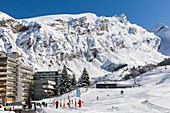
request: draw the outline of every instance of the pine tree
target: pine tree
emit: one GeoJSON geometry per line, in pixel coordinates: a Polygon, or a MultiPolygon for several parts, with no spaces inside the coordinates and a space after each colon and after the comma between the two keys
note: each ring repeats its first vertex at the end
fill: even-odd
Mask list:
{"type": "Polygon", "coordinates": [[[73,74],[71,81],[72,87],[73,89],[76,88],[77,83],[75,75],[73,74]]]}
{"type": "Polygon", "coordinates": [[[60,88],[60,93],[63,94],[70,91],[72,87],[71,83],[71,79],[70,76],[67,71],[67,67],[64,65],[63,69],[61,74],[62,74],[60,88]]]}
{"type": "Polygon", "coordinates": [[[63,67],[62,74],[64,75],[68,75],[67,70],[67,68],[65,64],[63,67]]]}
{"type": "Polygon", "coordinates": [[[85,85],[90,86],[90,82],[88,73],[87,72],[86,68],[84,68],[83,72],[80,79],[79,78],[79,82],[82,86],[85,85]]]}

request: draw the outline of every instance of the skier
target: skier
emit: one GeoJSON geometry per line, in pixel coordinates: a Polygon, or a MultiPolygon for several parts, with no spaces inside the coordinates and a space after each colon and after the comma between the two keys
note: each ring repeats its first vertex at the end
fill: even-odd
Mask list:
{"type": "Polygon", "coordinates": [[[97,97],[97,101],[99,99],[98,95],[97,97]]]}
{"type": "Polygon", "coordinates": [[[34,109],[36,112],[36,103],[34,101],[34,109]]]}
{"type": "Polygon", "coordinates": [[[124,94],[124,91],[122,89],[120,93],[123,94],[124,94]]]}
{"type": "Polygon", "coordinates": [[[57,99],[56,104],[56,108],[57,110],[58,106],[59,103],[57,99]]]}

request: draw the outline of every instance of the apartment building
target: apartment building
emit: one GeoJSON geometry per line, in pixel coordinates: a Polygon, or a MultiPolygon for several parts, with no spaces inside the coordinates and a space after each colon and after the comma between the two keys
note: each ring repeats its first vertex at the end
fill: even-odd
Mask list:
{"type": "Polygon", "coordinates": [[[29,97],[30,91],[29,89],[31,84],[31,80],[33,77],[32,78],[33,72],[33,68],[31,66],[25,65],[20,64],[18,60],[16,58],[8,57],[4,57],[0,56],[0,101],[5,104],[13,101],[20,101],[27,100],[29,97]]]}
{"type": "Polygon", "coordinates": [[[30,88],[31,89],[33,77],[33,69],[32,67],[27,65],[19,64],[17,67],[17,92],[16,101],[18,101],[27,100],[30,96],[31,92],[30,88]]]}
{"type": "Polygon", "coordinates": [[[0,98],[3,103],[4,103],[8,100],[6,100],[7,97],[9,102],[9,100],[12,101],[15,99],[15,98],[17,94],[16,87],[17,89],[16,85],[17,87],[17,63],[16,59],[15,59],[8,57],[0,57],[0,98]]]}
{"type": "Polygon", "coordinates": [[[43,71],[41,72],[36,72],[34,75],[34,87],[33,85],[34,92],[33,90],[34,94],[32,96],[34,100],[37,100],[49,97],[51,96],[60,95],[60,90],[58,86],[60,84],[60,80],[61,76],[58,72],[59,71],[43,71]]]}

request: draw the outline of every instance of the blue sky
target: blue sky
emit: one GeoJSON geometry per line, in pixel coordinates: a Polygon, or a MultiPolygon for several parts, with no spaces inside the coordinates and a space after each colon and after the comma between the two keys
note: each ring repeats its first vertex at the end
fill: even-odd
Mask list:
{"type": "Polygon", "coordinates": [[[148,29],[159,23],[163,23],[166,25],[170,26],[170,12],[169,14],[170,8],[170,0],[0,0],[0,11],[1,11],[10,15],[15,18],[27,18],[34,17],[42,15],[59,14],[76,14],[89,12],[94,13],[99,16],[109,16],[118,15],[122,13],[126,15],[128,19],[131,23],[135,23],[143,27],[148,29]]]}

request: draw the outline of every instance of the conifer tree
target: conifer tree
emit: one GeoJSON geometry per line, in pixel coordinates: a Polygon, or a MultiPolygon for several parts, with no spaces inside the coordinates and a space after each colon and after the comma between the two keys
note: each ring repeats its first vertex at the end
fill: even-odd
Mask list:
{"type": "Polygon", "coordinates": [[[77,83],[75,75],[73,74],[71,81],[72,87],[73,89],[76,88],[77,83]]]}
{"type": "Polygon", "coordinates": [[[65,64],[63,67],[62,74],[64,75],[68,75],[67,70],[67,68],[65,64]]]}
{"type": "Polygon", "coordinates": [[[86,68],[84,68],[83,72],[79,80],[79,82],[82,86],[85,85],[90,86],[90,80],[88,79],[90,79],[88,74],[86,68]]]}
{"type": "Polygon", "coordinates": [[[67,71],[67,67],[64,65],[63,69],[61,74],[62,74],[60,88],[60,93],[63,94],[70,91],[72,87],[71,85],[71,81],[70,76],[67,71]]]}

